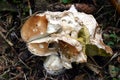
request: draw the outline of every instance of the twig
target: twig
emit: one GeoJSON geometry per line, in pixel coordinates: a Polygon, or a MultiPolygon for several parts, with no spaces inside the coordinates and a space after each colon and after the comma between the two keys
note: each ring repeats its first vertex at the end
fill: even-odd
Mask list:
{"type": "Polygon", "coordinates": [[[100,67],[97,63],[93,58],[94,57],[88,56],[92,62],[96,65],[100,67]]]}
{"type": "Polygon", "coordinates": [[[6,30],[1,27],[1,22],[0,25],[0,31],[3,32],[8,32],[6,30]]]}
{"type": "Polygon", "coordinates": [[[26,69],[27,67],[30,71],[32,69],[27,65],[19,58],[19,60],[25,67],[26,65],[26,69]]]}
{"type": "Polygon", "coordinates": [[[24,72],[24,76],[25,80],[27,80],[26,74],[24,72]]]}
{"type": "Polygon", "coordinates": [[[86,66],[90,69],[97,74],[98,74],[102,71],[100,71],[101,67],[95,65],[90,63],[86,63],[86,66]]]}
{"type": "Polygon", "coordinates": [[[97,19],[97,20],[103,16],[104,16],[114,11],[108,11],[102,14],[95,18],[97,19]]]}
{"type": "Polygon", "coordinates": [[[16,79],[23,75],[23,72],[20,72],[20,73],[16,75],[16,76],[9,79],[10,80],[18,80],[16,79]]]}
{"type": "Polygon", "coordinates": [[[120,17],[117,21],[115,26],[117,27],[120,21],[120,17]]]}
{"type": "Polygon", "coordinates": [[[12,48],[13,44],[13,43],[7,39],[6,38],[4,34],[0,31],[0,35],[12,48]]]}
{"type": "Polygon", "coordinates": [[[32,15],[32,11],[30,1],[28,0],[28,3],[29,13],[30,17],[32,15]]]}
{"type": "Polygon", "coordinates": [[[10,29],[7,33],[5,37],[7,38],[7,36],[8,36],[10,32],[14,30],[14,27],[10,29]]]}
{"type": "Polygon", "coordinates": [[[107,66],[114,58],[120,55],[120,53],[115,53],[111,58],[103,67],[103,68],[107,66]]]}
{"type": "Polygon", "coordinates": [[[98,14],[101,10],[102,12],[102,8],[103,9],[106,7],[111,7],[111,5],[104,5],[102,6],[101,6],[95,14],[98,14]]]}
{"type": "Polygon", "coordinates": [[[10,70],[9,68],[6,72],[5,70],[4,73],[0,75],[1,78],[6,74],[11,71],[10,70]]]}

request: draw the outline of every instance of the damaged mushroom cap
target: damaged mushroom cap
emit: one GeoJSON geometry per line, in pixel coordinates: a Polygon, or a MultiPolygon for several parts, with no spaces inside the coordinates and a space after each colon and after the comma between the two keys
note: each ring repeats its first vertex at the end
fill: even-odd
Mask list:
{"type": "Polygon", "coordinates": [[[24,41],[27,42],[35,38],[40,36],[41,35],[45,34],[47,29],[47,26],[48,22],[45,15],[40,15],[42,16],[33,15],[35,16],[30,17],[24,24],[22,27],[21,32],[21,36],[24,41]]]}
{"type": "MultiPolygon", "coordinates": [[[[55,12],[47,11],[43,13],[37,14],[28,19],[23,26],[21,31],[21,35],[24,41],[27,42],[27,46],[29,51],[34,54],[40,56],[48,56],[46,61],[44,62],[44,66],[47,72],[51,74],[53,74],[60,71],[64,68],[68,69],[72,68],[72,67],[71,63],[74,62],[80,63],[87,62],[87,57],[86,53],[91,49],[88,49],[89,45],[93,45],[99,49],[100,51],[100,49],[104,50],[104,52],[112,54],[112,51],[110,47],[106,46],[103,42],[102,35],[99,28],[97,23],[95,19],[92,15],[83,13],[84,12],[78,12],[73,5],[72,7],[68,10],[63,12],[55,12]],[[52,46],[52,47],[50,46],[51,44],[52,46]],[[58,66],[59,65],[61,66],[58,66]]],[[[96,51],[95,53],[97,53],[96,51]]]]}
{"type": "Polygon", "coordinates": [[[50,49],[48,48],[49,44],[45,42],[41,42],[43,43],[28,43],[27,46],[29,51],[34,54],[38,56],[46,56],[54,54],[56,54],[56,50],[54,49],[50,49]]]}
{"type": "Polygon", "coordinates": [[[55,52],[55,50],[49,50],[48,47],[48,43],[42,42],[44,43],[28,43],[31,41],[37,38],[39,38],[44,35],[46,35],[47,28],[48,22],[45,15],[41,15],[37,16],[39,15],[35,15],[31,17],[24,23],[24,24],[21,30],[21,36],[24,41],[27,42],[27,45],[30,52],[36,55],[41,56],[46,56],[52,54],[56,53],[55,52]]]}

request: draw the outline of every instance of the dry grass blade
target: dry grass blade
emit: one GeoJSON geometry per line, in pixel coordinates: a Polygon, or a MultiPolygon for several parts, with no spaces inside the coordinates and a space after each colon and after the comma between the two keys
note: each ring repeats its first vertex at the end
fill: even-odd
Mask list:
{"type": "Polygon", "coordinates": [[[29,13],[30,17],[32,15],[32,11],[30,1],[28,0],[28,3],[29,13]]]}
{"type": "Polygon", "coordinates": [[[93,64],[87,63],[86,62],[86,66],[90,69],[97,74],[98,74],[102,71],[100,71],[100,67],[93,64]]]}

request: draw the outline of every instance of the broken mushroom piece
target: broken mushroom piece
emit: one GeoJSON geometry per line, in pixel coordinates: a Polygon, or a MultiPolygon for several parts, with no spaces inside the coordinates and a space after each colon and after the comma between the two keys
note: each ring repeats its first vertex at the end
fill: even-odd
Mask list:
{"type": "Polygon", "coordinates": [[[64,66],[62,65],[62,61],[59,57],[59,55],[52,55],[48,56],[44,63],[44,68],[46,69],[47,73],[57,75],[61,73],[65,70],[64,66]]]}
{"type": "Polygon", "coordinates": [[[31,17],[26,21],[21,30],[21,36],[23,40],[27,43],[28,50],[33,54],[37,55],[38,56],[46,56],[46,59],[43,64],[45,69],[49,74],[56,75],[60,73],[66,69],[68,69],[72,68],[72,67],[71,63],[74,62],[79,63],[83,63],[87,62],[87,56],[88,54],[92,54],[92,52],[99,54],[100,54],[103,52],[107,53],[108,54],[112,54],[112,52],[111,48],[104,44],[103,41],[98,25],[95,19],[92,15],[83,13],[84,12],[78,12],[73,5],[72,5],[70,9],[66,11],[60,12],[55,12],[47,11],[43,13],[37,14],[31,17]]]}

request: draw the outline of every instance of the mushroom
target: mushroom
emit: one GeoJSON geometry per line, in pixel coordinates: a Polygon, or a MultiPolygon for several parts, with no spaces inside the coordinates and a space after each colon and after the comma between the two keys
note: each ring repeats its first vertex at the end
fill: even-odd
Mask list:
{"type": "Polygon", "coordinates": [[[49,74],[56,75],[62,72],[66,69],[68,69],[72,68],[71,62],[83,63],[87,62],[87,57],[86,53],[87,53],[86,45],[92,44],[99,48],[103,49],[108,53],[112,54],[112,51],[110,47],[106,46],[103,42],[99,28],[97,23],[93,16],[89,14],[86,14],[82,12],[78,12],[73,5],[72,5],[70,9],[66,11],[60,12],[54,12],[48,11],[34,15],[27,20],[24,24],[21,30],[21,35],[22,39],[26,42],[28,49],[31,53],[36,55],[39,56],[45,56],[47,57],[43,64],[45,69],[49,74]]]}

